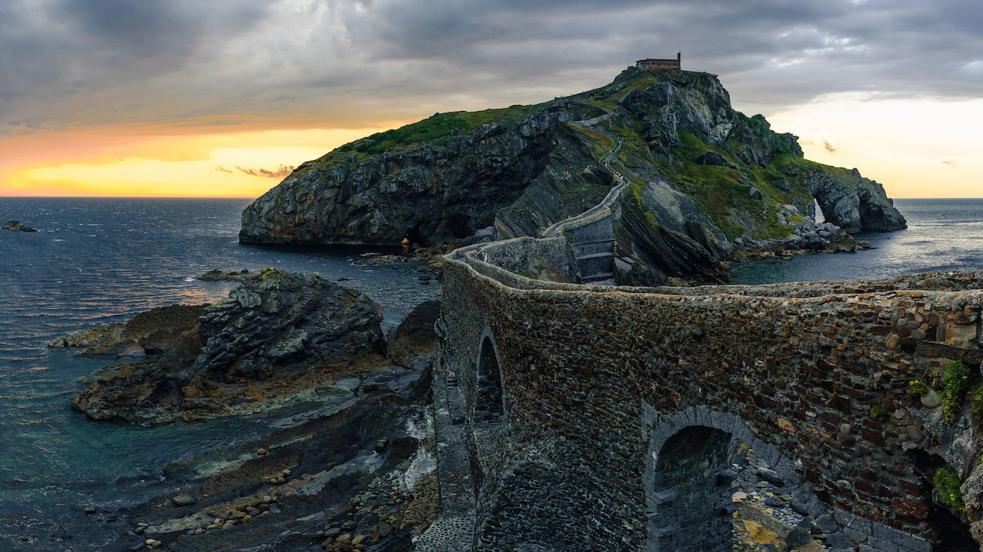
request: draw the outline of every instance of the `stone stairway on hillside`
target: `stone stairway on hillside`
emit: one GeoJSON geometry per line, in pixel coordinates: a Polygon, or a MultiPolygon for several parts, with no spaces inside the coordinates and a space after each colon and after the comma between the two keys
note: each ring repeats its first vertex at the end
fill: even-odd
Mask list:
{"type": "MultiPolygon", "coordinates": [[[[545,237],[565,235],[571,247],[577,270],[579,283],[614,285],[614,249],[615,241],[613,229],[611,208],[616,202],[622,191],[627,188],[628,182],[610,167],[610,160],[617,156],[623,144],[623,139],[619,139],[609,152],[601,159],[601,163],[614,173],[617,183],[600,203],[582,213],[555,223],[541,234],[545,237]]],[[[605,119],[606,115],[579,123],[589,126],[605,119]]]]}
{"type": "Polygon", "coordinates": [[[613,271],[614,256],[613,251],[614,241],[613,236],[609,238],[592,239],[579,242],[572,242],[572,246],[581,281],[585,283],[603,283],[613,279],[613,271]]]}

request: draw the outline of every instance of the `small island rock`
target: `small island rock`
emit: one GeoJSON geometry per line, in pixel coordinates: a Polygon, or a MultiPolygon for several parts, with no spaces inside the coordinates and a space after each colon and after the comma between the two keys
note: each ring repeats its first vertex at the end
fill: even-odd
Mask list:
{"type": "Polygon", "coordinates": [[[0,227],[5,230],[25,232],[37,232],[37,230],[27,225],[20,221],[15,219],[9,220],[0,227]]]}

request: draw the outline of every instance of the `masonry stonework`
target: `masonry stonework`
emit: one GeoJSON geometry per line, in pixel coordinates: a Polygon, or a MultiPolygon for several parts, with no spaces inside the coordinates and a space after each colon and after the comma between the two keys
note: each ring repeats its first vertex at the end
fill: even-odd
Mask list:
{"type": "Polygon", "coordinates": [[[728,472],[719,452],[743,445],[759,448],[779,477],[789,480],[800,507],[831,550],[931,550],[932,488],[912,467],[918,450],[939,449],[938,414],[907,392],[910,379],[939,372],[950,358],[978,367],[983,359],[980,335],[983,273],[931,275],[881,281],[686,288],[627,288],[551,282],[524,277],[522,267],[537,266],[539,274],[566,274],[563,238],[554,238],[550,247],[535,239],[511,240],[457,251],[445,263],[441,362],[448,379],[436,383],[458,388],[466,406],[462,419],[475,485],[474,536],[461,550],[670,550],[657,544],[693,532],[700,503],[726,506],[728,472]],[[486,335],[493,336],[504,401],[504,424],[489,425],[472,417],[478,396],[477,361],[486,335]],[[702,446],[699,467],[677,450],[661,448],[674,440],[702,446]],[[690,512],[671,505],[689,503],[690,512]]]}

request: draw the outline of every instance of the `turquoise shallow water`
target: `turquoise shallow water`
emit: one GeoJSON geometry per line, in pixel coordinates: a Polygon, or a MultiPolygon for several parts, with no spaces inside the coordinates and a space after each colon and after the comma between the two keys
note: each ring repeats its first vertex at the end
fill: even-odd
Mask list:
{"type": "Polygon", "coordinates": [[[875,249],[851,254],[819,255],[800,256],[788,261],[766,261],[740,264],[732,271],[731,278],[734,283],[771,283],[788,281],[875,278],[930,271],[983,269],[983,199],[902,199],[895,202],[897,207],[908,220],[908,229],[895,232],[861,235],[857,237],[870,241],[875,249]]]}
{"type": "Polygon", "coordinates": [[[67,351],[50,351],[44,346],[51,338],[95,324],[124,319],[148,308],[176,302],[201,303],[225,296],[230,285],[194,281],[191,277],[211,268],[261,268],[265,266],[316,272],[329,279],[350,278],[344,283],[364,290],[385,308],[387,327],[396,324],[417,303],[432,297],[437,287],[418,284],[414,265],[406,264],[391,268],[353,267],[350,253],[277,250],[238,245],[239,214],[247,202],[243,200],[15,199],[0,199],[0,220],[18,218],[42,231],[36,234],[0,231],[0,550],[100,550],[122,526],[96,523],[82,511],[89,504],[108,509],[135,503],[172,485],[161,470],[166,463],[201,451],[256,437],[269,429],[262,419],[231,419],[202,424],[174,424],[153,429],[91,422],[69,407],[69,398],[81,385],[77,381],[110,361],[75,358],[67,351]]]}

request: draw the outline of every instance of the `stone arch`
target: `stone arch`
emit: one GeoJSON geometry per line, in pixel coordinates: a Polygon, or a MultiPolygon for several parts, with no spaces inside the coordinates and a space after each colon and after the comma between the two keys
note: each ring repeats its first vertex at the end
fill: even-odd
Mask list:
{"type": "Polygon", "coordinates": [[[730,468],[730,462],[739,447],[749,446],[790,489],[799,509],[812,521],[822,526],[827,534],[840,532],[839,526],[825,511],[808,484],[800,480],[793,463],[774,446],[755,437],[740,417],[700,406],[668,414],[659,414],[643,401],[642,429],[644,438],[648,440],[644,486],[646,500],[647,552],[731,551],[733,547],[732,522],[733,505],[730,498],[735,474],[730,468]]]}
{"type": "Polygon", "coordinates": [[[504,383],[495,338],[487,328],[482,335],[478,350],[476,365],[475,395],[472,422],[475,427],[482,428],[498,426],[505,422],[505,398],[504,383]]]}

